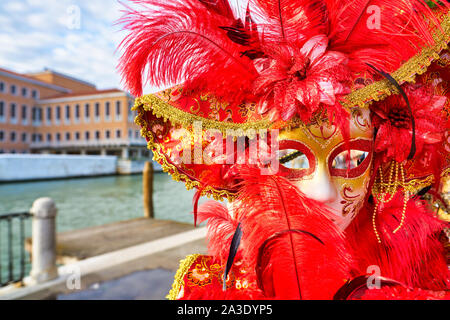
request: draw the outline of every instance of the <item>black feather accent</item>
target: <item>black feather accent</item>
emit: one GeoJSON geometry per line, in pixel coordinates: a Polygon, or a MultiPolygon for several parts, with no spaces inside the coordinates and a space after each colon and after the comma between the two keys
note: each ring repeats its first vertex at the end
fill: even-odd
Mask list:
{"type": "Polygon", "coordinates": [[[250,50],[248,50],[241,52],[241,57],[244,56],[246,56],[252,60],[259,58],[265,57],[265,53],[264,52],[252,49],[250,50]]]}
{"type": "Polygon", "coordinates": [[[366,63],[369,67],[373,69],[380,74],[386,78],[400,93],[404,99],[407,105],[409,113],[410,113],[412,132],[412,139],[411,143],[410,152],[407,158],[409,160],[411,160],[414,156],[416,152],[415,133],[415,121],[409,101],[407,96],[405,92],[401,87],[397,81],[389,74],[383,71],[378,69],[372,65],[368,63],[366,63]]]}
{"type": "Polygon", "coordinates": [[[246,50],[241,52],[241,57],[246,56],[252,60],[266,56],[263,51],[259,50],[260,46],[259,34],[257,30],[257,25],[251,17],[249,5],[247,5],[246,17],[245,18],[245,24],[239,19],[234,20],[233,26],[220,26],[219,28],[227,31],[227,35],[230,39],[232,41],[243,46],[253,46],[253,49],[246,50]]]}
{"type": "Polygon", "coordinates": [[[201,3],[209,10],[214,12],[220,15],[230,18],[234,18],[233,12],[229,4],[228,0],[197,0],[201,3]]]}
{"type": "Polygon", "coordinates": [[[427,186],[422,189],[421,190],[417,192],[416,196],[420,197],[425,195],[432,187],[431,185],[429,186],[427,186]]]}
{"type": "Polygon", "coordinates": [[[236,21],[233,26],[229,27],[225,26],[218,27],[226,31],[227,31],[227,35],[232,41],[241,45],[246,46],[250,45],[250,43],[251,35],[247,33],[247,32],[244,28],[244,26],[240,20],[236,20],[236,21]]]}
{"type": "Polygon", "coordinates": [[[401,283],[394,280],[382,277],[376,276],[367,275],[363,275],[355,278],[346,282],[334,295],[333,300],[346,300],[352,297],[352,295],[357,294],[361,290],[368,290],[367,283],[369,277],[373,277],[379,280],[381,286],[404,286],[401,283]]]}
{"type": "Polygon", "coordinates": [[[242,231],[240,226],[241,224],[240,222],[236,228],[236,229],[231,242],[230,247],[229,253],[223,278],[223,291],[227,290],[226,289],[226,281],[229,271],[230,271],[240,243],[242,235],[242,231]]]}

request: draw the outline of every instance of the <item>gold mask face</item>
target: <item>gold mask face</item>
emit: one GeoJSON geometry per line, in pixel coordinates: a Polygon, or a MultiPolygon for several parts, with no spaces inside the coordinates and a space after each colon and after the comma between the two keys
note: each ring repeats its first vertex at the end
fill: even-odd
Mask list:
{"type": "Polygon", "coordinates": [[[325,123],[303,126],[294,129],[281,131],[279,135],[279,152],[280,170],[307,196],[322,202],[333,211],[332,219],[344,230],[360,210],[367,192],[371,172],[373,141],[373,129],[370,121],[369,110],[354,110],[351,115],[350,126],[350,138],[349,145],[345,144],[342,134],[336,126],[325,123]]]}

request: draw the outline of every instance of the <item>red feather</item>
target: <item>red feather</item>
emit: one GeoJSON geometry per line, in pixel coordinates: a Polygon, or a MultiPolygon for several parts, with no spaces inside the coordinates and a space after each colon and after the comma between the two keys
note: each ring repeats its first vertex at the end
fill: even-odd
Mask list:
{"type": "Polygon", "coordinates": [[[196,0],[162,2],[158,0],[132,0],[137,4],[141,5],[139,12],[128,7],[128,13],[119,21],[125,24],[124,28],[130,32],[120,45],[125,50],[121,58],[119,67],[125,82],[131,93],[138,96],[142,94],[143,77],[148,78],[149,84],[153,86],[172,85],[186,81],[186,90],[192,90],[213,92],[220,98],[225,98],[229,102],[241,103],[248,93],[256,72],[249,58],[240,56],[240,52],[249,49],[232,41],[220,27],[233,25],[233,20],[214,11],[196,0]]]}
{"type": "Polygon", "coordinates": [[[230,214],[225,206],[218,202],[210,200],[204,203],[199,207],[197,215],[199,224],[207,220],[207,226],[208,250],[209,254],[219,259],[222,263],[226,262],[233,233],[237,227],[238,221],[230,214]]]}
{"type": "Polygon", "coordinates": [[[263,24],[258,21],[258,25],[262,27],[260,31],[264,36],[264,42],[282,42],[293,43],[299,41],[303,41],[315,35],[325,33],[326,27],[324,23],[325,13],[322,1],[300,0],[250,0],[252,15],[262,21],[267,22],[263,24]]]}
{"type": "Polygon", "coordinates": [[[346,231],[347,238],[354,249],[356,258],[363,273],[371,265],[376,265],[380,267],[381,275],[404,283],[406,286],[431,290],[443,290],[448,289],[450,275],[447,268],[444,249],[439,240],[439,235],[446,224],[439,220],[434,213],[429,211],[425,202],[417,199],[409,200],[403,225],[394,235],[393,231],[398,227],[401,219],[403,204],[403,197],[399,192],[391,202],[380,208],[376,217],[376,224],[382,243],[378,243],[372,227],[372,212],[367,209],[361,211],[346,231]]]}
{"type": "Polygon", "coordinates": [[[216,12],[216,13],[221,15],[230,19],[234,19],[233,11],[232,10],[228,1],[229,0],[197,0],[200,2],[204,5],[210,10],[216,12]]]}
{"type": "Polygon", "coordinates": [[[328,20],[330,24],[330,30],[329,37],[331,41],[330,49],[349,54],[351,69],[355,72],[367,71],[371,72],[364,63],[369,63],[380,69],[390,72],[394,71],[405,61],[414,55],[424,46],[433,44],[432,30],[441,27],[433,12],[423,0],[401,0],[397,1],[385,0],[353,0],[349,1],[333,0],[324,0],[328,10],[328,20]]]}
{"type": "Polygon", "coordinates": [[[250,170],[242,169],[240,175],[243,180],[239,198],[235,210],[235,217],[241,222],[243,234],[241,242],[242,256],[248,266],[257,266],[258,283],[263,284],[262,288],[267,298],[288,299],[331,299],[338,288],[342,286],[350,276],[351,258],[346,249],[344,239],[342,234],[327,216],[329,214],[322,204],[307,198],[285,178],[277,176],[268,176],[260,175],[259,170],[250,170]]]}

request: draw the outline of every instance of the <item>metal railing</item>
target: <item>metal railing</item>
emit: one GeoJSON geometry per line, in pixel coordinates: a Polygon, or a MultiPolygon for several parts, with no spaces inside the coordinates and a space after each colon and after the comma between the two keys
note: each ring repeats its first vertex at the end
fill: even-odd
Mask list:
{"type": "Polygon", "coordinates": [[[25,247],[26,227],[25,222],[33,215],[28,212],[23,212],[21,213],[15,213],[0,215],[0,287],[2,287],[14,283],[21,282],[26,275],[27,270],[30,266],[30,260],[27,256],[25,247]]]}

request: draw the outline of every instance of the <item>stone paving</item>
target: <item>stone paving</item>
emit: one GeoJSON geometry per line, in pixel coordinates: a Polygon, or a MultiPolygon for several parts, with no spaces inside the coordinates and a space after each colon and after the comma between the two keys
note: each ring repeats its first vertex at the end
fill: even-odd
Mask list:
{"type": "MultiPolygon", "coordinates": [[[[85,300],[94,299],[164,299],[172,285],[174,275],[179,265],[179,261],[190,254],[197,253],[203,254],[207,252],[205,239],[201,239],[182,244],[174,248],[145,256],[126,263],[117,264],[82,277],[79,288],[71,288],[65,283],[50,287],[26,296],[22,299],[57,299],[72,300],[81,299],[85,300]]],[[[169,221],[152,220],[143,218],[104,226],[74,231],[63,234],[58,234],[58,248],[59,260],[83,259],[125,248],[177,234],[194,229],[193,225],[169,221]]]]}

